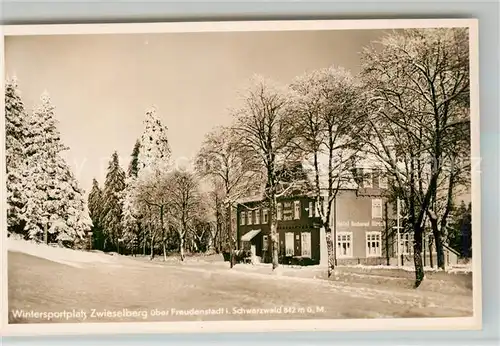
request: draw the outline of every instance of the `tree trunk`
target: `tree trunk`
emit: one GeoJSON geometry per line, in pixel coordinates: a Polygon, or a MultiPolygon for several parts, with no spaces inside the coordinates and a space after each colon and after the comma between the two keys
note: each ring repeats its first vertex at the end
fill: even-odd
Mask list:
{"type": "Polygon", "coordinates": [[[162,204],[160,207],[160,219],[162,236],[162,240],[163,256],[165,262],[167,260],[166,251],[166,245],[165,243],[166,239],[165,235],[164,218],[164,207],[162,204]]]}
{"type": "Polygon", "coordinates": [[[423,266],[425,269],[426,265],[426,251],[427,247],[426,246],[425,233],[424,231],[423,240],[423,245],[422,243],[423,251],[423,266]]]}
{"type": "Polygon", "coordinates": [[[327,245],[328,261],[328,277],[331,277],[335,267],[335,256],[333,242],[332,231],[330,226],[328,222],[324,225],[325,229],[326,241],[327,245]]]}
{"type": "Polygon", "coordinates": [[[184,261],[184,236],[182,235],[180,235],[180,257],[181,261],[184,261]]]}
{"type": "Polygon", "coordinates": [[[44,225],[44,243],[47,244],[48,244],[48,225],[46,222],[44,225]]]}
{"type": "Polygon", "coordinates": [[[442,238],[440,233],[438,229],[437,223],[436,221],[436,225],[434,225],[432,221],[431,223],[433,224],[432,227],[435,245],[436,249],[437,257],[437,267],[444,270],[445,269],[445,265],[444,252],[442,238]]]}
{"type": "Polygon", "coordinates": [[[389,236],[388,217],[388,206],[387,201],[384,205],[384,215],[385,235],[385,243],[386,263],[388,267],[390,264],[389,244],[389,236]]]}
{"type": "Polygon", "coordinates": [[[147,246],[147,239],[145,236],[143,239],[143,255],[146,256],[147,246]]]}
{"type": "Polygon", "coordinates": [[[231,214],[231,204],[232,203],[228,202],[227,211],[226,221],[227,225],[226,227],[228,232],[228,237],[230,257],[230,269],[231,267],[232,269],[235,264],[234,248],[233,239],[232,229],[231,214]]]}
{"type": "Polygon", "coordinates": [[[431,218],[430,217],[431,226],[436,249],[437,257],[437,264],[438,268],[443,269],[445,269],[444,253],[442,240],[441,233],[439,230],[438,222],[437,219],[431,218]]]}
{"type": "Polygon", "coordinates": [[[151,237],[151,247],[150,260],[153,260],[154,258],[154,249],[155,237],[155,233],[153,233],[151,237]]]}
{"type": "Polygon", "coordinates": [[[422,237],[423,229],[420,227],[416,227],[414,230],[414,260],[416,279],[415,284],[415,288],[418,288],[424,278],[424,270],[422,258],[422,237]]]}
{"type": "Polygon", "coordinates": [[[275,193],[272,193],[269,199],[269,212],[270,234],[272,244],[271,245],[272,257],[271,262],[272,260],[272,269],[275,270],[279,265],[279,255],[278,232],[277,228],[278,224],[277,219],[276,197],[275,193]]]}
{"type": "Polygon", "coordinates": [[[429,248],[430,266],[430,268],[433,268],[433,255],[432,251],[433,245],[432,247],[433,243],[432,240],[429,236],[429,245],[428,243],[429,248]]]}
{"type": "Polygon", "coordinates": [[[279,265],[279,260],[278,262],[279,256],[279,247],[277,234],[277,224],[276,220],[271,224],[271,228],[272,254],[272,270],[276,269],[279,265]]]}

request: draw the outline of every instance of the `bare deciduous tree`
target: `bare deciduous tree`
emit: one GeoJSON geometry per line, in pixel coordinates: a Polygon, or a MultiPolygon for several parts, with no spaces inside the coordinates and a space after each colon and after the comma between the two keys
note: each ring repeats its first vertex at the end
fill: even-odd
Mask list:
{"type": "Polygon", "coordinates": [[[220,127],[209,133],[208,133],[196,158],[196,169],[199,175],[210,180],[213,184],[214,189],[220,189],[219,193],[215,192],[218,203],[222,201],[225,206],[225,228],[227,232],[229,250],[231,258],[230,263],[231,269],[234,264],[233,256],[234,244],[234,237],[231,218],[233,214],[236,201],[247,194],[255,187],[255,183],[259,181],[257,166],[252,160],[251,156],[245,155],[245,151],[241,150],[241,145],[233,130],[229,128],[220,127]]]}
{"type": "Polygon", "coordinates": [[[335,266],[335,256],[332,238],[332,230],[330,222],[332,211],[332,205],[340,189],[352,180],[351,170],[362,145],[359,135],[364,124],[361,113],[356,111],[356,105],[358,90],[351,74],[342,68],[331,67],[312,72],[296,78],[291,85],[291,89],[295,92],[293,104],[297,137],[297,143],[302,151],[311,159],[315,178],[314,186],[317,208],[323,226],[325,230],[328,255],[328,276],[330,276],[335,266]],[[328,162],[321,162],[323,158],[328,162]]]}
{"type": "Polygon", "coordinates": [[[154,259],[154,251],[155,239],[158,234],[161,236],[161,240],[164,260],[166,261],[166,242],[167,238],[166,234],[169,227],[169,220],[171,216],[169,212],[172,204],[171,194],[173,182],[170,173],[157,170],[154,173],[146,175],[142,175],[136,186],[137,192],[137,201],[145,206],[148,213],[149,221],[151,244],[151,259],[154,259]],[[158,220],[158,227],[155,227],[155,220],[158,220]],[[156,228],[160,227],[158,232],[156,228]]]}
{"type": "Polygon", "coordinates": [[[241,149],[245,154],[245,156],[258,164],[265,177],[265,198],[268,204],[269,212],[270,235],[272,254],[272,265],[273,269],[278,267],[277,211],[277,199],[280,194],[284,194],[293,189],[293,179],[284,178],[289,172],[286,168],[289,163],[301,159],[296,156],[297,151],[292,144],[295,137],[292,113],[290,107],[290,95],[288,89],[256,75],[252,80],[252,84],[243,97],[243,106],[239,109],[234,111],[235,121],[233,128],[238,137],[241,149]]]}
{"type": "Polygon", "coordinates": [[[193,173],[185,171],[173,171],[171,175],[169,195],[171,203],[170,205],[173,225],[178,234],[180,244],[179,247],[181,260],[185,260],[184,247],[187,233],[194,228],[196,219],[199,214],[200,204],[200,194],[198,184],[193,173]]]}
{"type": "MultiPolygon", "coordinates": [[[[422,237],[426,214],[434,224],[435,239],[438,252],[442,253],[441,231],[446,223],[448,206],[459,179],[455,180],[458,171],[463,173],[465,165],[457,170],[456,162],[461,153],[469,153],[470,138],[469,129],[469,49],[467,28],[443,28],[439,29],[411,29],[389,34],[381,41],[379,46],[366,49],[363,56],[362,77],[365,83],[367,112],[370,118],[371,128],[370,139],[367,143],[370,152],[376,155],[390,170],[399,195],[404,201],[408,219],[414,233],[414,257],[417,288],[424,278],[422,258],[422,237]],[[445,207],[438,210],[433,207],[433,202],[443,198],[439,191],[440,180],[447,176],[448,182],[445,207]],[[451,163],[452,170],[446,170],[447,162],[451,163]],[[436,223],[439,218],[441,227],[436,223]]],[[[440,254],[438,266],[444,267],[443,256],[440,254]]]]}

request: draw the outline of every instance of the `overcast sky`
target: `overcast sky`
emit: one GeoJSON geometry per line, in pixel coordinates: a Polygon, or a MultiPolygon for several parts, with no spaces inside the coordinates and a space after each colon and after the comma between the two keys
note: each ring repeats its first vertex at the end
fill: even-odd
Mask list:
{"type": "Polygon", "coordinates": [[[211,33],[112,35],[23,36],[7,37],[5,41],[6,75],[16,75],[25,105],[31,111],[43,91],[48,91],[55,106],[63,142],[71,148],[65,155],[84,189],[88,191],[94,176],[103,184],[108,160],[114,150],[119,152],[122,166],[126,169],[135,141],[142,133],[144,113],[148,107],[155,105],[162,120],[168,127],[173,159],[178,162],[189,160],[197,153],[205,134],[218,125],[228,125],[231,121],[228,109],[236,104],[238,91],[255,72],[286,84],[296,76],[308,71],[339,64],[357,74],[359,67],[359,51],[371,41],[380,39],[383,32],[375,30],[334,31],[211,33]]]}

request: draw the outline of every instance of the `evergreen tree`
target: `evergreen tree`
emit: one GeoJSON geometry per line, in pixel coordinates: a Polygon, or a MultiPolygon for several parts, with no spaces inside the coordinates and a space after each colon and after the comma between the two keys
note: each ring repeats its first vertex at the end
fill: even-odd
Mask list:
{"type": "Polygon", "coordinates": [[[454,208],[454,214],[448,228],[448,242],[449,246],[459,252],[462,257],[467,258],[471,257],[472,236],[471,238],[471,203],[467,206],[463,200],[462,200],[459,206],[454,208]]]}
{"type": "Polygon", "coordinates": [[[103,207],[102,219],[102,224],[104,228],[105,237],[104,242],[104,251],[113,250],[120,251],[119,244],[122,234],[121,230],[123,202],[123,194],[125,187],[125,172],[120,166],[117,152],[114,152],[108,166],[108,170],[104,186],[102,207],[103,207]]]}
{"type": "Polygon", "coordinates": [[[102,218],[102,192],[96,179],[94,177],[91,191],[90,191],[88,198],[88,204],[90,216],[92,220],[93,225],[92,229],[93,237],[93,248],[103,250],[104,242],[104,236],[101,218],[102,218]]]}
{"type": "Polygon", "coordinates": [[[23,194],[24,189],[22,188],[24,168],[24,135],[27,115],[18,87],[16,79],[14,78],[6,81],[5,90],[5,120],[6,162],[7,204],[7,222],[9,232],[23,233],[25,221],[22,217],[22,211],[25,201],[23,194]]]}
{"type": "Polygon", "coordinates": [[[171,151],[167,137],[167,127],[163,125],[157,115],[156,108],[152,108],[146,111],[146,115],[144,123],[145,128],[140,141],[140,151],[138,157],[138,170],[142,173],[154,172],[156,170],[163,170],[167,169],[170,162],[171,151]]]}
{"type": "Polygon", "coordinates": [[[27,236],[31,239],[43,239],[47,242],[56,241],[74,245],[83,239],[92,224],[84,198],[84,193],[80,188],[70,168],[60,154],[68,148],[62,143],[55,116],[55,108],[52,104],[48,94],[44,93],[41,98],[41,105],[35,109],[28,119],[28,125],[25,130],[25,174],[23,182],[23,187],[26,198],[26,202],[23,209],[23,217],[26,223],[27,236]]]}
{"type": "Polygon", "coordinates": [[[138,139],[135,144],[131,155],[131,160],[129,164],[128,171],[128,177],[137,177],[139,169],[139,160],[140,144],[140,140],[138,139]]]}
{"type": "Polygon", "coordinates": [[[151,184],[170,170],[170,160],[171,152],[167,136],[167,127],[163,125],[157,114],[156,110],[154,107],[146,111],[144,123],[144,130],[140,140],[140,149],[138,155],[138,176],[136,180],[137,185],[133,192],[137,195],[141,191],[141,187],[146,186],[150,187],[148,196],[142,196],[141,201],[134,207],[140,210],[144,221],[141,226],[146,230],[149,237],[151,249],[151,258],[154,257],[155,240],[159,239],[156,235],[161,234],[164,253],[165,255],[165,243],[166,239],[165,235],[168,223],[164,201],[165,193],[162,184],[151,184]],[[157,189],[151,188],[156,185],[157,189]]]}
{"type": "Polygon", "coordinates": [[[136,254],[138,249],[137,248],[142,237],[141,217],[139,207],[139,205],[136,200],[136,182],[139,170],[138,159],[140,148],[140,141],[137,140],[132,151],[131,158],[128,169],[128,176],[126,182],[126,187],[124,192],[123,207],[123,216],[122,220],[123,226],[123,238],[125,243],[134,254],[136,254]]]}

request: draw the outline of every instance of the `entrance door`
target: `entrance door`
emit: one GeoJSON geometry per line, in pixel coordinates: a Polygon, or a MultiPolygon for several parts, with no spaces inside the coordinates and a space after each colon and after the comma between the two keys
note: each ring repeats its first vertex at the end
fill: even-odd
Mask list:
{"type": "Polygon", "coordinates": [[[252,263],[255,263],[256,261],[256,246],[257,245],[253,244],[252,243],[250,251],[251,253],[251,259],[252,263]]]}

